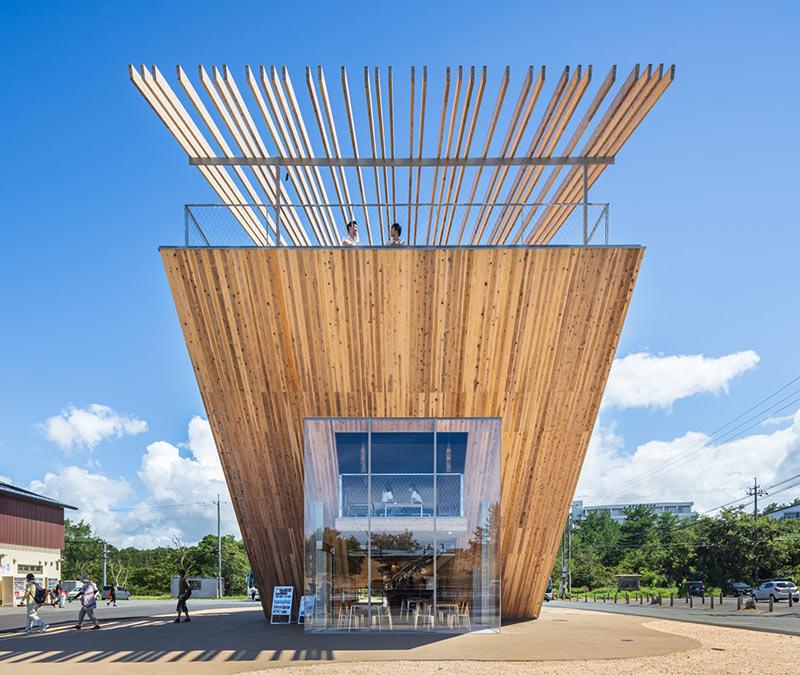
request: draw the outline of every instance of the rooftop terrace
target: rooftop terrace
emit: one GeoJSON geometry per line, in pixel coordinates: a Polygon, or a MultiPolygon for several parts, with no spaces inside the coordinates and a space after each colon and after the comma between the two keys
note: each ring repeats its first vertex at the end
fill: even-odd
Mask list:
{"type": "Polygon", "coordinates": [[[413,66],[402,77],[392,68],[363,68],[363,87],[351,87],[346,68],[341,68],[341,87],[329,87],[322,67],[304,69],[307,97],[298,97],[287,67],[245,68],[246,89],[240,89],[227,66],[197,69],[202,96],[179,65],[176,91],[156,67],[129,68],[132,81],[221,200],[217,205],[186,205],[185,245],[214,246],[339,246],[346,234],[345,223],[357,220],[361,245],[388,245],[392,223],[401,224],[403,244],[419,246],[484,245],[488,246],[609,243],[609,204],[589,201],[589,191],[674,78],[674,67],[635,66],[621,83],[617,83],[617,67],[612,67],[599,83],[593,82],[593,67],[565,68],[548,84],[544,67],[528,67],[514,83],[508,66],[490,86],[487,67],[448,67],[437,77],[413,66]]]}

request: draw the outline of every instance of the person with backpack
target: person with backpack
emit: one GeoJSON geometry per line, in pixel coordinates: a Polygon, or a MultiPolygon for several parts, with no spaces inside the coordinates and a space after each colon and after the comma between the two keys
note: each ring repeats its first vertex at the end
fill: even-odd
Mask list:
{"type": "Polygon", "coordinates": [[[77,625],[73,628],[80,630],[85,617],[88,616],[93,624],[92,630],[99,629],[100,625],[94,614],[97,603],[97,586],[91,581],[87,575],[82,575],[80,578],[83,584],[75,598],[69,600],[71,603],[73,599],[81,597],[81,608],[79,612],[77,625]]]}
{"type": "Polygon", "coordinates": [[[51,606],[55,607],[56,605],[63,606],[63,602],[61,599],[63,589],[62,584],[60,579],[59,579],[53,589],[51,596],[51,606]]]}
{"type": "Polygon", "coordinates": [[[185,577],[185,569],[178,569],[179,581],[177,611],[177,617],[173,623],[181,623],[181,611],[185,612],[185,618],[184,622],[190,622],[190,619],[186,602],[191,596],[191,588],[185,577]]]}
{"type": "Polygon", "coordinates": [[[33,624],[36,624],[39,628],[41,633],[44,633],[50,626],[38,616],[38,608],[46,602],[47,598],[47,590],[35,582],[35,578],[32,573],[28,573],[26,577],[26,583],[25,592],[19,604],[20,607],[26,605],[27,615],[25,633],[31,633],[33,624]]]}

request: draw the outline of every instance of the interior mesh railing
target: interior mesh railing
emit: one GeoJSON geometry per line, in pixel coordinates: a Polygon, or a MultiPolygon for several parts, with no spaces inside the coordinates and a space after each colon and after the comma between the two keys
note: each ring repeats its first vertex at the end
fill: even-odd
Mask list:
{"type": "Polygon", "coordinates": [[[435,246],[456,245],[467,246],[548,244],[553,245],[608,245],[610,232],[609,203],[551,202],[547,203],[492,203],[382,204],[283,204],[279,206],[259,204],[189,204],[185,206],[184,245],[201,247],[271,246],[277,241],[285,246],[339,246],[346,235],[346,223],[354,219],[358,224],[359,246],[379,246],[388,244],[391,225],[398,222],[402,229],[401,239],[406,246],[435,246]]]}

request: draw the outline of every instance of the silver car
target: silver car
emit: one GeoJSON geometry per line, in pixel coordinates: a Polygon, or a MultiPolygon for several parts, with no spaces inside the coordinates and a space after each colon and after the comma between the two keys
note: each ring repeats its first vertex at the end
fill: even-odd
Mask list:
{"type": "Polygon", "coordinates": [[[800,593],[795,583],[789,580],[769,580],[761,583],[758,587],[753,590],[753,598],[757,601],[767,601],[772,597],[773,601],[788,600],[790,593],[794,602],[800,602],[800,593]]]}

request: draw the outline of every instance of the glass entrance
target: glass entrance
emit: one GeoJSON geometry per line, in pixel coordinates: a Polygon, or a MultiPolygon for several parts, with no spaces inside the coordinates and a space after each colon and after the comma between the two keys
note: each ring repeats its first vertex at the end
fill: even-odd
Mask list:
{"type": "Polygon", "coordinates": [[[314,419],[305,422],[305,595],[313,597],[306,610],[305,629],[310,632],[417,631],[462,632],[500,628],[499,566],[500,420],[494,419],[314,419]]]}

